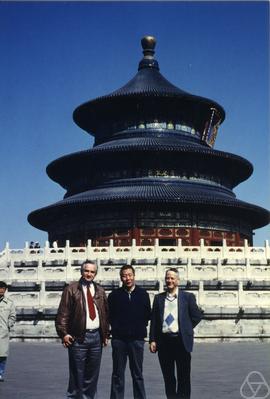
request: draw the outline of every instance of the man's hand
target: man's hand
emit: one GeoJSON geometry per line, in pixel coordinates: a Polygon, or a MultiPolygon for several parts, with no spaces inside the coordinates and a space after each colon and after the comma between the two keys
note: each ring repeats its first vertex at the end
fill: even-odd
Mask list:
{"type": "Polygon", "coordinates": [[[156,353],[157,349],[157,346],[156,341],[155,343],[154,341],[149,344],[149,349],[151,353],[156,353]]]}
{"type": "Polygon", "coordinates": [[[68,347],[71,346],[74,341],[74,338],[70,335],[68,334],[64,336],[63,341],[63,345],[64,347],[68,347]]]}

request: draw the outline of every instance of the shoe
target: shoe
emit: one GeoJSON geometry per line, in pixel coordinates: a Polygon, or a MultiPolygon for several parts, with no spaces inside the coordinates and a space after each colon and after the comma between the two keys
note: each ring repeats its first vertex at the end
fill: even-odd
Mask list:
{"type": "Polygon", "coordinates": [[[4,382],[4,378],[1,374],[0,377],[0,382],[4,382]]]}

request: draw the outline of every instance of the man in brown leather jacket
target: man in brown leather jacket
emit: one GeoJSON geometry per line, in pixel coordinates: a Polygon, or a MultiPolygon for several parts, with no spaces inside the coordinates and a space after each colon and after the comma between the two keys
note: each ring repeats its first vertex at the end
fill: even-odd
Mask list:
{"type": "Polygon", "coordinates": [[[101,361],[102,347],[107,345],[109,333],[108,312],[107,298],[104,289],[93,281],[97,273],[97,267],[94,262],[86,260],[81,267],[81,278],[78,282],[72,283],[64,289],[58,311],[55,323],[57,332],[63,343],[64,347],[68,348],[69,354],[69,382],[67,394],[67,398],[82,399],[92,399],[95,397],[101,361]]]}

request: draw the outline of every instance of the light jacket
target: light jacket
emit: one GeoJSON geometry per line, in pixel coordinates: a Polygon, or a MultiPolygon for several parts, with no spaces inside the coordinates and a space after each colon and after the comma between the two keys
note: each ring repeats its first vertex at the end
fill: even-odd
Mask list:
{"type": "MultiPolygon", "coordinates": [[[[196,300],[194,294],[184,291],[178,290],[178,320],[179,328],[178,333],[181,334],[182,338],[185,348],[188,352],[192,352],[193,346],[193,329],[200,321],[202,317],[202,313],[196,304],[196,300]]],[[[166,292],[164,292],[155,296],[153,305],[150,329],[150,337],[149,342],[157,342],[157,351],[159,345],[162,333],[162,329],[164,314],[166,292]]]]}
{"type": "Polygon", "coordinates": [[[16,313],[14,304],[12,300],[6,297],[2,297],[4,298],[0,301],[0,357],[6,357],[8,356],[9,348],[9,337],[10,329],[14,326],[16,319],[16,313]]]}
{"type": "MultiPolygon", "coordinates": [[[[82,278],[77,282],[72,283],[64,289],[59,306],[55,324],[58,336],[62,339],[65,335],[69,334],[79,341],[83,341],[85,335],[86,325],[86,303],[82,286],[82,278]]],[[[104,289],[98,284],[94,283],[95,289],[95,294],[93,299],[98,311],[100,323],[100,333],[102,342],[105,343],[105,341],[108,337],[109,333],[108,310],[107,298],[104,289]]]]}

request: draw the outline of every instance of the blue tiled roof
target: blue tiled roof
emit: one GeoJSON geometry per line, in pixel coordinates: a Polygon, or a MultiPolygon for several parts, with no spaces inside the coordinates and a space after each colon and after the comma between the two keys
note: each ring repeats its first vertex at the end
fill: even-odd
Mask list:
{"type": "Polygon", "coordinates": [[[91,159],[92,156],[96,154],[103,153],[145,151],[146,153],[150,151],[175,152],[178,156],[182,153],[190,153],[192,157],[196,154],[204,155],[206,160],[213,157],[226,159],[229,167],[229,160],[237,165],[240,165],[235,172],[235,179],[236,181],[238,176],[242,176],[240,180],[244,178],[248,178],[252,172],[253,168],[251,163],[245,159],[237,155],[213,149],[201,144],[198,142],[188,142],[174,136],[169,139],[166,137],[153,137],[147,136],[145,137],[138,137],[112,140],[98,145],[91,149],[69,154],[57,159],[49,164],[47,168],[47,173],[53,179],[58,173],[59,168],[64,165],[63,172],[68,165],[68,164],[81,161],[85,159],[91,159]]]}
{"type": "Polygon", "coordinates": [[[201,103],[206,104],[210,107],[214,107],[218,109],[220,113],[222,121],[225,119],[225,111],[219,104],[212,100],[191,94],[177,87],[171,83],[156,69],[145,68],[138,71],[138,72],[127,84],[111,93],[101,97],[99,97],[88,103],[98,103],[108,99],[111,99],[117,97],[132,97],[137,96],[142,97],[172,97],[192,103],[193,102],[199,104],[201,103]]]}
{"type": "Polygon", "coordinates": [[[75,195],[57,203],[57,204],[86,201],[88,202],[122,200],[135,202],[142,200],[148,202],[156,201],[167,202],[184,202],[203,201],[214,202],[218,200],[223,201],[234,199],[234,195],[232,191],[216,185],[202,184],[192,181],[180,181],[173,178],[149,177],[150,178],[124,179],[109,182],[97,188],[75,195]]]}
{"type": "Polygon", "coordinates": [[[149,179],[149,182],[145,181],[137,185],[130,185],[127,181],[110,186],[102,186],[67,198],[54,204],[44,208],[36,210],[29,215],[29,221],[35,225],[38,223],[37,220],[42,220],[42,226],[46,222],[46,218],[63,212],[67,209],[72,212],[81,207],[91,207],[95,205],[102,205],[107,208],[115,204],[145,204],[145,206],[152,204],[160,205],[165,204],[184,206],[197,209],[201,206],[209,208],[209,210],[220,209],[223,213],[226,208],[232,215],[236,215],[238,211],[244,212],[249,219],[252,219],[257,228],[266,224],[270,214],[264,209],[239,200],[235,198],[233,193],[228,190],[205,184],[179,183],[174,183],[165,179],[149,179]]]}
{"type": "Polygon", "coordinates": [[[121,202],[153,202],[157,203],[162,202],[174,203],[207,204],[210,206],[214,205],[239,206],[250,206],[247,203],[237,200],[232,192],[223,188],[206,184],[200,184],[192,182],[181,183],[168,179],[160,178],[150,179],[133,179],[123,181],[111,182],[106,185],[74,195],[58,202],[48,207],[61,207],[67,205],[78,205],[81,203],[108,203],[112,201],[121,202]]]}
{"type": "MultiPolygon", "coordinates": [[[[134,103],[128,103],[126,99],[137,99],[140,103],[143,98],[147,99],[151,98],[155,101],[156,107],[159,103],[159,99],[166,100],[174,99],[168,108],[168,113],[172,107],[179,111],[183,108],[190,111],[193,115],[193,120],[200,113],[204,114],[204,123],[209,116],[212,108],[215,108],[219,114],[216,121],[220,120],[221,124],[225,118],[225,111],[218,103],[210,99],[191,94],[177,87],[171,83],[159,72],[158,68],[149,67],[147,64],[139,70],[136,75],[125,85],[109,94],[105,95],[84,103],[75,109],[73,116],[74,120],[80,127],[89,132],[97,132],[100,125],[105,123],[107,116],[110,120],[114,116],[118,121],[120,116],[125,117],[123,114],[123,106],[132,110],[134,117],[134,103]]],[[[162,109],[166,114],[166,107],[163,102],[162,109]]],[[[151,116],[152,110],[148,116],[151,116]]]]}
{"type": "Polygon", "coordinates": [[[116,149],[121,150],[119,149],[138,148],[147,150],[150,149],[167,149],[176,150],[187,148],[196,150],[198,148],[202,150],[208,148],[209,148],[200,141],[193,141],[185,137],[181,136],[181,134],[169,136],[169,135],[164,136],[152,135],[154,136],[147,135],[139,137],[134,134],[134,137],[129,136],[128,138],[122,136],[121,138],[116,137],[110,140],[98,145],[93,148],[93,151],[107,150],[116,149]]]}
{"type": "MultiPolygon", "coordinates": [[[[108,95],[97,98],[96,101],[98,101],[107,97],[124,96],[142,95],[149,96],[162,96],[160,95],[167,96],[188,97],[190,96],[195,97],[197,96],[193,96],[187,92],[182,90],[171,83],[156,69],[151,69],[145,68],[140,70],[139,70],[137,74],[126,84],[108,95]]],[[[198,98],[202,100],[208,100],[201,97],[198,98]]]]}

